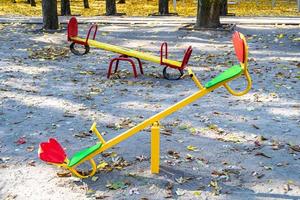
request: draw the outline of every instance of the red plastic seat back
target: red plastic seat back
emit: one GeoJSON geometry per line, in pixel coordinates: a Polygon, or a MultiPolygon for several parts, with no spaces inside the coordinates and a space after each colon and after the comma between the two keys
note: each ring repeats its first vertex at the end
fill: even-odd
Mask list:
{"type": "Polygon", "coordinates": [[[193,47],[189,46],[184,55],[181,67],[181,69],[184,69],[188,63],[189,60],[192,52],[192,48],[193,47]]]}
{"type": "Polygon", "coordinates": [[[66,158],[66,154],[62,147],[61,146],[54,138],[50,138],[48,142],[44,142],[40,144],[39,148],[39,152],[38,154],[40,159],[46,162],[47,162],[59,164],[65,163],[64,162],[66,158]]]}
{"type": "Polygon", "coordinates": [[[69,21],[67,29],[68,37],[68,41],[70,41],[70,38],[75,37],[79,36],[78,35],[78,23],[76,18],[74,17],[72,17],[69,21]]]}
{"type": "Polygon", "coordinates": [[[241,63],[245,63],[246,59],[246,53],[247,55],[246,49],[246,45],[244,41],[241,37],[239,32],[235,31],[232,38],[233,43],[235,51],[237,58],[241,63]]]}

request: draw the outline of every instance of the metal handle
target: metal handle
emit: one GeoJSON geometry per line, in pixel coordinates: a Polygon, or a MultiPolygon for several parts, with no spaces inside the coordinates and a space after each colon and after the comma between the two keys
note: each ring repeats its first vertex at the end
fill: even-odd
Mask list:
{"type": "Polygon", "coordinates": [[[83,179],[83,178],[87,178],[92,176],[96,173],[97,169],[97,166],[94,160],[92,159],[89,160],[89,161],[91,165],[92,169],[92,171],[87,175],[83,175],[79,172],[75,169],[77,168],[69,168],[70,171],[76,176],[83,179]]]}
{"type": "Polygon", "coordinates": [[[244,73],[245,76],[247,81],[247,86],[245,90],[239,92],[232,89],[231,88],[227,83],[224,83],[224,87],[226,88],[229,93],[235,96],[241,96],[249,92],[252,86],[252,81],[249,73],[248,70],[245,70],[244,73]]]}

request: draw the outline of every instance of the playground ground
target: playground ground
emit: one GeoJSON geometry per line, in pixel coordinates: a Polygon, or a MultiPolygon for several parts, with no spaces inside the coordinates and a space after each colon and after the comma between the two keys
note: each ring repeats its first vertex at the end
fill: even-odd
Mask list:
{"type": "MultiPolygon", "coordinates": [[[[247,36],[250,50],[250,70],[253,81],[253,88],[246,96],[234,97],[221,88],[161,121],[163,128],[161,136],[161,173],[157,175],[150,174],[150,138],[149,129],[141,132],[102,155],[98,156],[96,160],[101,163],[100,170],[93,178],[81,180],[70,176],[65,171],[41,162],[37,157],[38,144],[54,136],[62,143],[69,155],[80,149],[95,144],[97,138],[87,133],[93,121],[98,123],[99,130],[106,133],[105,138],[111,138],[198,90],[189,78],[177,81],[169,81],[162,78],[162,67],[146,62],[144,64],[145,75],[134,79],[128,65],[121,65],[121,79],[107,80],[106,75],[108,62],[115,54],[96,49],[92,49],[90,54],[82,57],[74,56],[69,52],[65,32],[50,34],[38,32],[40,25],[12,23],[0,25],[0,177],[0,199],[191,199],[300,199],[300,120],[300,43],[293,39],[300,37],[299,26],[270,26],[240,25],[236,28],[247,36]]],[[[190,64],[200,80],[204,83],[236,61],[231,43],[231,33],[225,32],[192,31],[178,30],[180,25],[152,23],[153,24],[125,24],[101,25],[97,40],[151,52],[157,54],[162,40],[169,43],[170,57],[180,60],[184,50],[190,45],[194,46],[190,64]]],[[[88,25],[80,24],[80,34],[85,35],[88,25]]],[[[243,81],[240,79],[232,84],[237,87],[243,87],[243,81]]]]}

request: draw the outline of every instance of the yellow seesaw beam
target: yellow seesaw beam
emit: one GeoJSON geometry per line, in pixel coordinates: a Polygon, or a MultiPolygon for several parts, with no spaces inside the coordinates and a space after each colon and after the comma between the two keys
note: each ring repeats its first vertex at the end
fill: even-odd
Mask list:
{"type": "MultiPolygon", "coordinates": [[[[105,43],[94,40],[88,40],[88,45],[93,47],[121,54],[137,58],[155,63],[160,64],[160,59],[162,59],[158,56],[155,56],[148,53],[145,53],[130,49],[118,46],[105,43]]],[[[163,62],[174,66],[181,67],[181,62],[163,58],[163,62]]],[[[84,42],[87,40],[77,37],[72,37],[71,40],[76,41],[84,42]]]]}

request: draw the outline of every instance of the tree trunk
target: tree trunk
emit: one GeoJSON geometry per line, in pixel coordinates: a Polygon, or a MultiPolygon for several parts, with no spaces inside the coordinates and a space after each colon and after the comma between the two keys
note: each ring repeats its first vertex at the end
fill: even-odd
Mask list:
{"type": "Polygon", "coordinates": [[[43,28],[47,30],[56,30],[59,28],[57,12],[57,0],[42,0],[42,4],[43,22],[43,28]]]}
{"type": "Polygon", "coordinates": [[[222,16],[226,16],[228,13],[228,5],[227,0],[223,0],[221,4],[220,15],[222,16]]]}
{"type": "Polygon", "coordinates": [[[30,0],[27,0],[26,3],[30,4],[30,0]]]}
{"type": "Polygon", "coordinates": [[[223,0],[198,0],[197,17],[195,28],[215,28],[220,27],[220,14],[221,4],[223,0]]]}
{"type": "Polygon", "coordinates": [[[71,15],[70,0],[61,0],[61,16],[69,16],[71,15]]]}
{"type": "Polygon", "coordinates": [[[31,6],[36,7],[36,3],[35,0],[30,0],[30,2],[31,6]]]}
{"type": "Polygon", "coordinates": [[[84,8],[90,8],[89,5],[89,1],[87,0],[83,0],[84,6],[84,8]]]}
{"type": "Polygon", "coordinates": [[[169,14],[169,9],[168,0],[159,0],[159,14],[164,15],[169,14]]]}
{"type": "Polygon", "coordinates": [[[116,15],[116,1],[114,0],[106,0],[106,14],[107,16],[112,15],[116,15]]]}

